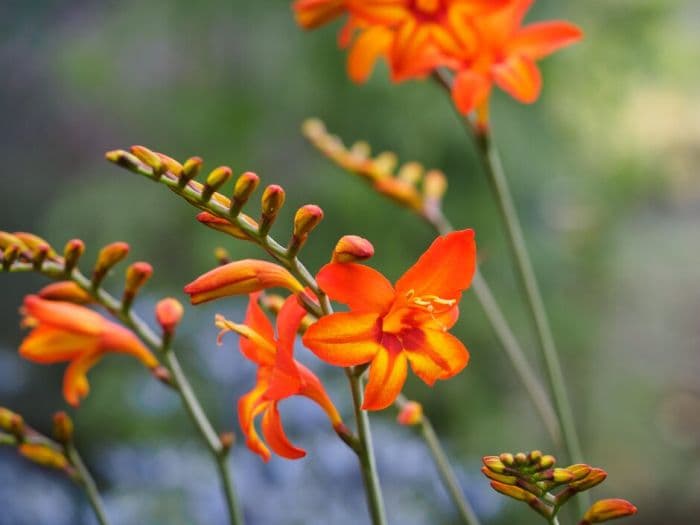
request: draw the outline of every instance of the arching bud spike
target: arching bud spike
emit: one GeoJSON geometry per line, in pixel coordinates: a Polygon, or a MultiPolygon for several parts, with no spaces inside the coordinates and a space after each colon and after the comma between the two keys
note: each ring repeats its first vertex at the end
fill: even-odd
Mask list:
{"type": "Polygon", "coordinates": [[[78,239],[72,239],[65,245],[64,252],[64,268],[67,275],[71,273],[76,266],[85,249],[85,246],[82,240],[78,239]]]}
{"type": "Polygon", "coordinates": [[[159,155],[155,152],[143,146],[135,145],[130,148],[132,153],[143,163],[152,169],[153,174],[155,178],[159,178],[164,174],[167,169],[167,167],[159,155]]]}
{"type": "Polygon", "coordinates": [[[586,512],[580,525],[587,525],[597,523],[601,523],[615,519],[633,515],[637,513],[637,509],[633,504],[626,500],[622,499],[603,499],[595,502],[586,512]]]}
{"type": "Polygon", "coordinates": [[[212,171],[207,177],[201,196],[202,201],[207,202],[215,192],[219,190],[232,176],[232,169],[226,166],[220,166],[212,171]]]}
{"type": "Polygon", "coordinates": [[[117,165],[130,171],[139,173],[143,170],[147,169],[147,166],[142,163],[136,156],[124,150],[112,150],[114,151],[109,151],[105,154],[105,158],[109,161],[117,165]]]}
{"type": "Polygon", "coordinates": [[[184,170],[183,165],[174,159],[162,153],[156,153],[166,168],[166,171],[172,173],[175,177],[179,179],[182,175],[184,170]]]}
{"type": "Polygon", "coordinates": [[[99,254],[93,272],[92,282],[94,287],[98,287],[110,269],[122,260],[128,255],[130,248],[128,244],[124,242],[116,242],[103,247],[99,254]]]}
{"type": "Polygon", "coordinates": [[[122,301],[122,306],[124,311],[129,311],[135,297],[144,284],[149,280],[153,272],[152,266],[146,262],[135,262],[127,268],[124,293],[122,301]]]}
{"type": "Polygon", "coordinates": [[[294,220],[293,234],[288,248],[290,255],[295,256],[306,241],[309,235],[321,221],[324,215],[323,211],[319,206],[310,204],[302,207],[296,212],[294,220]]]}
{"type": "Polygon", "coordinates": [[[242,208],[247,202],[252,194],[258,187],[260,180],[256,174],[252,172],[245,172],[236,180],[230,213],[233,217],[239,214],[242,208]]]}
{"type": "Polygon", "coordinates": [[[196,156],[187,159],[183,165],[183,171],[179,181],[180,188],[186,186],[188,182],[192,180],[198,176],[201,170],[203,163],[202,158],[196,156]]]}
{"type": "Polygon", "coordinates": [[[60,301],[83,305],[93,302],[92,296],[73,281],[62,281],[50,284],[41,289],[38,294],[42,299],[56,301],[60,301]]]}

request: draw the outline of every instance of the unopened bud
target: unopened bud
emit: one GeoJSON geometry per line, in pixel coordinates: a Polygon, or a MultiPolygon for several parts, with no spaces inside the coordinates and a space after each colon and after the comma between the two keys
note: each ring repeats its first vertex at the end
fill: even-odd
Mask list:
{"type": "Polygon", "coordinates": [[[426,174],[423,180],[423,192],[426,198],[432,201],[441,201],[447,189],[447,179],[443,172],[436,170],[429,170],[426,174]]]}
{"type": "Polygon", "coordinates": [[[183,166],[183,170],[179,182],[180,187],[186,186],[189,181],[197,177],[201,170],[203,164],[203,160],[199,157],[191,157],[186,160],[183,166]]]}
{"type": "MultiPolygon", "coordinates": [[[[195,217],[199,222],[212,229],[226,233],[238,239],[245,240],[250,240],[249,235],[241,228],[237,224],[234,219],[229,220],[220,217],[208,212],[201,212],[195,217]]],[[[239,219],[241,219],[251,226],[251,228],[257,229],[258,225],[253,219],[244,214],[239,216],[239,219]]]]}
{"type": "Polygon", "coordinates": [[[164,334],[171,335],[173,334],[175,329],[181,320],[184,313],[184,309],[181,303],[177,300],[173,298],[166,298],[158,302],[155,310],[156,318],[163,330],[164,334]]]}
{"type": "Polygon", "coordinates": [[[231,449],[235,442],[235,434],[232,432],[225,432],[221,433],[219,437],[223,451],[227,452],[231,449]]]}
{"type": "Polygon", "coordinates": [[[74,428],[73,422],[66,412],[61,411],[53,415],[53,436],[58,442],[64,445],[71,442],[73,438],[74,428]]]}
{"type": "Polygon", "coordinates": [[[423,408],[421,404],[415,401],[408,401],[401,409],[397,417],[397,422],[402,425],[411,426],[421,424],[423,417],[423,408]]]}
{"type": "Polygon", "coordinates": [[[498,482],[492,480],[490,484],[494,490],[505,495],[520,501],[528,502],[529,503],[538,498],[535,495],[519,487],[498,482]]]}
{"type": "Polygon", "coordinates": [[[560,468],[555,468],[551,471],[552,473],[552,480],[557,483],[568,483],[574,479],[574,475],[566,469],[560,468]]]}
{"type": "Polygon", "coordinates": [[[322,209],[316,205],[305,205],[296,212],[294,220],[293,235],[289,247],[290,254],[295,255],[307,240],[309,234],[321,221],[324,215],[322,209]]]}
{"type": "Polygon", "coordinates": [[[493,472],[501,474],[505,471],[506,467],[498,456],[486,456],[481,459],[486,467],[493,472]]]}
{"type": "Polygon", "coordinates": [[[534,450],[529,453],[529,459],[530,463],[534,464],[538,464],[541,459],[543,455],[541,451],[539,450],[534,450]]]}
{"type": "Polygon", "coordinates": [[[585,491],[590,489],[596,486],[604,481],[607,477],[607,473],[603,469],[597,468],[592,468],[588,475],[581,479],[577,481],[570,483],[569,486],[579,492],[585,491]]]}
{"type": "Polygon", "coordinates": [[[261,200],[262,214],[260,228],[260,232],[262,235],[266,235],[277,216],[285,201],[285,191],[280,185],[270,185],[265,188],[261,200]]]}
{"type": "Polygon", "coordinates": [[[19,247],[20,251],[29,249],[17,236],[12,234],[8,232],[0,231],[0,250],[5,250],[11,246],[15,245],[19,247]]]}
{"type": "Polygon", "coordinates": [[[20,255],[21,251],[20,245],[13,244],[4,249],[2,253],[2,263],[3,269],[8,270],[13,263],[17,260],[20,255]]]}
{"type": "Polygon", "coordinates": [[[308,138],[313,139],[322,136],[326,133],[326,129],[325,125],[321,119],[315,118],[308,118],[303,122],[302,127],[302,133],[308,138]]]}
{"type": "Polygon", "coordinates": [[[179,179],[183,172],[183,165],[174,159],[166,155],[161,153],[157,153],[160,159],[165,166],[167,171],[173,174],[179,179]]]}
{"type": "Polygon", "coordinates": [[[252,194],[258,187],[260,180],[256,174],[252,172],[245,172],[237,179],[234,188],[232,206],[230,211],[231,215],[235,216],[239,214],[242,208],[247,202],[252,194]]]}
{"type": "Polygon", "coordinates": [[[128,311],[135,297],[141,288],[149,279],[153,273],[153,268],[148,262],[137,262],[132,264],[127,268],[124,294],[122,299],[123,309],[128,311]]]}
{"type": "Polygon", "coordinates": [[[499,455],[499,458],[504,465],[509,466],[513,466],[515,463],[515,459],[513,454],[509,453],[503,453],[499,455]]]}
{"type": "Polygon", "coordinates": [[[586,512],[580,525],[586,525],[596,523],[600,523],[636,514],[637,509],[633,504],[626,500],[622,499],[606,499],[595,502],[586,512]]]}
{"type": "Polygon", "coordinates": [[[88,304],[93,301],[92,296],[73,281],[60,281],[48,285],[41,289],[38,294],[42,299],[56,301],[62,301],[77,304],[88,304]]]}
{"type": "Polygon", "coordinates": [[[15,232],[14,235],[17,238],[25,245],[34,257],[40,252],[45,252],[45,256],[55,257],[56,255],[55,251],[50,247],[49,243],[37,235],[25,232],[15,232]]]}
{"type": "Polygon", "coordinates": [[[340,263],[349,263],[366,260],[370,258],[374,255],[374,248],[370,241],[355,235],[346,235],[341,238],[336,245],[332,255],[331,262],[340,263]]]}
{"type": "Polygon", "coordinates": [[[5,408],[0,407],[0,429],[15,436],[19,440],[23,439],[24,429],[24,421],[21,415],[15,413],[5,408]]]}
{"type": "Polygon", "coordinates": [[[128,255],[130,248],[128,244],[124,242],[115,242],[103,247],[99,253],[93,272],[93,286],[97,287],[101,282],[111,268],[121,261],[128,255]]]}
{"type": "Polygon", "coordinates": [[[391,176],[395,169],[398,163],[398,159],[395,153],[391,152],[384,152],[377,156],[374,160],[373,165],[375,172],[380,176],[391,176]]]}
{"type": "Polygon", "coordinates": [[[67,458],[61,453],[46,445],[30,443],[24,443],[19,446],[19,453],[31,461],[45,467],[59,469],[65,469],[69,464],[67,458]]]}
{"type": "Polygon", "coordinates": [[[114,150],[106,153],[105,158],[109,161],[119,166],[134,172],[139,172],[145,167],[136,156],[124,150],[114,150]]]}
{"type": "Polygon", "coordinates": [[[541,469],[547,469],[553,467],[556,462],[556,460],[554,456],[550,455],[545,455],[540,458],[538,464],[538,468],[541,469]]]}
{"type": "Polygon", "coordinates": [[[77,264],[85,249],[85,246],[82,240],[78,239],[71,239],[66,245],[64,249],[64,266],[66,274],[70,274],[77,264]]]}
{"type": "Polygon", "coordinates": [[[232,171],[230,167],[224,166],[220,166],[212,171],[207,177],[202,193],[201,197],[204,202],[208,201],[216,191],[217,191],[232,177],[232,171]]]}
{"type": "Polygon", "coordinates": [[[355,160],[364,160],[370,157],[371,152],[371,148],[369,144],[365,141],[358,141],[353,144],[350,149],[349,153],[353,158],[355,160]]]}
{"type": "Polygon", "coordinates": [[[420,163],[416,162],[407,162],[400,167],[397,177],[408,183],[413,184],[417,184],[424,172],[424,167],[420,163]]]}
{"type": "Polygon", "coordinates": [[[586,477],[590,473],[593,468],[586,464],[577,464],[569,466],[565,469],[571,473],[573,477],[572,481],[578,481],[586,477]]]}
{"type": "Polygon", "coordinates": [[[137,145],[131,146],[131,152],[142,162],[152,169],[154,176],[158,178],[166,172],[167,167],[159,155],[155,152],[143,146],[137,145]]]}
{"type": "Polygon", "coordinates": [[[500,482],[506,484],[511,485],[515,485],[519,479],[515,476],[509,475],[496,473],[484,466],[481,470],[483,474],[492,480],[500,482]]]}
{"type": "Polygon", "coordinates": [[[216,260],[219,265],[224,265],[230,263],[232,259],[228,251],[224,248],[219,246],[214,249],[214,255],[216,260]]]}
{"type": "Polygon", "coordinates": [[[514,459],[515,463],[519,466],[523,466],[527,464],[528,462],[528,456],[522,452],[520,452],[514,455],[514,459]]]}

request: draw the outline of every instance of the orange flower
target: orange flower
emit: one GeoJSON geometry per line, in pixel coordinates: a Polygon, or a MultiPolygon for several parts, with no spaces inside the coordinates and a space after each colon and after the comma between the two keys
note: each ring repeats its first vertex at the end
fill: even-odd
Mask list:
{"type": "Polygon", "coordinates": [[[35,295],[28,295],[24,301],[24,324],[33,328],[29,335],[23,341],[19,350],[21,356],[31,361],[43,364],[51,364],[65,361],[70,362],[64,376],[63,394],[67,402],[74,406],[78,406],[80,401],[90,392],[86,374],[107,352],[114,352],[130,354],[140,360],[147,368],[154,369],[159,365],[158,361],[133,333],[122,326],[106,319],[99,314],[85,307],[65,302],[44,300],[35,295]]]}
{"type": "Polygon", "coordinates": [[[298,24],[306,29],[312,29],[324,24],[342,15],[346,10],[345,0],[298,0],[294,2],[293,7],[298,24]]]}
{"type": "Polygon", "coordinates": [[[458,315],[458,302],[462,293],[470,284],[476,266],[476,251],[473,230],[463,230],[439,237],[409,270],[393,286],[383,275],[370,267],[354,263],[331,263],[323,267],[317,277],[320,287],[333,299],[349,306],[351,311],[324,316],[308,329],[303,339],[304,344],[323,360],[337,366],[349,366],[370,363],[369,376],[363,407],[368,410],[380,410],[391,404],[399,394],[406,379],[408,362],[422,380],[432,386],[437,379],[448,379],[466,367],[470,354],[459,340],[446,331],[456,323],[458,315]]]}
{"type": "Polygon", "coordinates": [[[314,401],[325,411],[336,431],[344,428],[341,418],[320,381],[312,372],[293,358],[293,345],[300,323],[307,312],[299,303],[296,296],[290,296],[284,303],[277,317],[277,339],[274,338],[273,327],[258,304],[259,293],[252,293],[244,324],[235,324],[218,315],[216,323],[222,330],[220,337],[229,330],[240,334],[240,348],[243,355],[258,365],[257,382],[254,388],[240,399],[238,405],[239,420],[248,447],[267,461],[271,458],[270,449],[281,456],[290,459],[297,459],[305,456],[305,451],[291,444],[284,431],[278,408],[278,402],[293,395],[301,395],[314,401]],[[262,413],[262,432],[267,445],[260,438],[255,427],[255,418],[262,413]]]}
{"type": "Polygon", "coordinates": [[[524,16],[532,4],[534,0],[513,0],[509,6],[493,13],[474,18],[474,26],[480,41],[480,50],[458,68],[452,91],[453,99],[460,112],[465,114],[479,108],[481,124],[486,123],[486,106],[491,88],[494,83],[517,100],[524,103],[532,103],[537,99],[541,90],[542,80],[535,61],[579,40],[582,36],[581,30],[575,25],[561,21],[540,22],[521,27],[524,16]]]}

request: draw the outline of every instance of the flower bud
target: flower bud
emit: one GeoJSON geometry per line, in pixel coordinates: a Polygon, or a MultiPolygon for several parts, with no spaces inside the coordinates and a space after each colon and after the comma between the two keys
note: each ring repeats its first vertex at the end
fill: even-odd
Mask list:
{"type": "Polygon", "coordinates": [[[503,473],[507,467],[503,463],[498,456],[486,456],[482,458],[482,461],[487,468],[493,472],[498,473],[503,473]]]}
{"type": "Polygon", "coordinates": [[[45,256],[55,257],[56,255],[55,251],[50,247],[49,243],[37,235],[25,232],[14,232],[14,236],[22,242],[34,256],[41,252],[45,252],[45,256]]]}
{"type": "Polygon", "coordinates": [[[636,514],[637,508],[627,500],[621,499],[604,499],[596,502],[587,510],[580,525],[586,525],[596,523],[600,523],[636,514]]]}
{"type": "Polygon", "coordinates": [[[173,334],[175,329],[180,322],[184,313],[184,309],[181,303],[177,300],[173,298],[165,298],[157,303],[155,310],[156,318],[162,329],[164,334],[171,335],[173,334]]]}
{"type": "Polygon", "coordinates": [[[266,187],[263,193],[261,200],[262,216],[260,230],[263,235],[267,234],[272,224],[277,216],[285,201],[285,191],[281,186],[272,184],[266,187]]]}
{"type": "Polygon", "coordinates": [[[398,178],[412,185],[417,184],[420,180],[425,170],[423,166],[419,163],[414,161],[415,162],[407,162],[401,166],[397,175],[398,178]]]}
{"type": "Polygon", "coordinates": [[[15,436],[19,440],[23,439],[24,429],[24,421],[21,415],[15,413],[5,408],[0,407],[0,429],[15,436]]]}
{"type": "Polygon", "coordinates": [[[60,411],[53,415],[53,435],[57,442],[65,445],[71,442],[73,438],[74,428],[73,422],[66,412],[60,411]]]}
{"type": "Polygon", "coordinates": [[[499,455],[499,458],[503,464],[510,467],[514,465],[515,463],[515,459],[513,454],[509,453],[503,453],[499,455]]]}
{"type": "Polygon", "coordinates": [[[55,254],[52,249],[48,244],[39,244],[34,252],[32,262],[34,267],[36,271],[41,271],[43,264],[52,251],[55,254]]]}
{"type": "Polygon", "coordinates": [[[573,482],[569,484],[569,486],[579,492],[585,491],[596,486],[604,481],[607,477],[607,473],[603,469],[597,468],[592,468],[588,475],[578,481],[573,482]]]}
{"type": "Polygon", "coordinates": [[[213,269],[186,286],[184,290],[190,297],[192,304],[198,304],[223,297],[233,295],[247,294],[266,289],[278,287],[286,288],[295,293],[303,292],[303,287],[292,275],[288,270],[276,264],[260,260],[247,259],[230,263],[213,269]]]}
{"type": "Polygon", "coordinates": [[[2,253],[2,265],[5,270],[8,270],[13,263],[17,260],[20,255],[21,251],[20,245],[13,244],[6,247],[2,253]]]}
{"type": "Polygon", "coordinates": [[[85,249],[85,246],[82,240],[78,239],[72,239],[65,245],[64,252],[64,266],[66,274],[70,274],[77,264],[85,249]]]}
{"type": "Polygon", "coordinates": [[[231,449],[235,442],[235,434],[232,432],[224,432],[219,435],[221,445],[224,452],[228,452],[231,449]]]}
{"type": "Polygon", "coordinates": [[[572,481],[578,481],[586,477],[590,473],[593,468],[586,464],[577,464],[569,466],[565,469],[571,473],[573,477],[572,481]]]}
{"type": "Polygon", "coordinates": [[[310,232],[320,223],[324,216],[323,211],[318,205],[305,205],[296,212],[294,220],[293,235],[288,249],[291,255],[295,255],[306,241],[310,232]]]}
{"type": "Polygon", "coordinates": [[[397,422],[402,425],[411,426],[422,424],[423,412],[423,408],[420,403],[413,401],[408,401],[401,409],[397,418],[397,422]]]}
{"type": "Polygon", "coordinates": [[[374,185],[374,189],[390,198],[400,204],[419,212],[423,210],[423,199],[414,185],[396,177],[385,177],[377,180],[374,185]]]}
{"type": "Polygon", "coordinates": [[[179,182],[180,187],[184,187],[191,180],[198,176],[201,170],[203,164],[203,160],[199,157],[191,157],[186,160],[183,166],[183,170],[179,182]]]}
{"type": "Polygon", "coordinates": [[[48,285],[41,289],[38,294],[41,298],[47,300],[68,302],[81,305],[88,304],[93,302],[92,296],[73,281],[60,281],[48,285]]]}
{"type": "Polygon", "coordinates": [[[515,463],[519,466],[523,466],[527,464],[528,462],[528,456],[522,452],[519,452],[513,456],[515,463]]]}
{"type": "MultiPolygon", "coordinates": [[[[212,229],[226,233],[238,239],[245,240],[251,240],[248,234],[234,222],[215,215],[208,212],[201,212],[195,217],[199,222],[212,229]]],[[[239,215],[239,217],[253,228],[257,229],[258,225],[256,221],[244,214],[239,215]]]]}
{"type": "Polygon", "coordinates": [[[556,462],[556,460],[554,456],[548,455],[544,455],[539,459],[538,466],[539,469],[547,469],[553,467],[556,462]]]}
{"type": "Polygon", "coordinates": [[[501,483],[497,481],[491,481],[490,484],[494,490],[517,500],[527,502],[529,503],[538,498],[535,495],[517,486],[501,483]]]}
{"type": "Polygon", "coordinates": [[[124,242],[115,242],[103,247],[98,256],[93,272],[93,277],[92,281],[94,286],[97,287],[101,282],[111,268],[122,260],[128,255],[130,248],[128,244],[124,242]]]}
{"type": "Polygon", "coordinates": [[[183,165],[174,159],[166,155],[161,153],[156,153],[166,168],[166,172],[167,171],[171,173],[179,179],[183,172],[183,165]]]}
{"type": "Polygon", "coordinates": [[[529,460],[531,464],[538,464],[541,459],[543,455],[541,451],[539,450],[534,450],[529,453],[529,460]]]}
{"type": "Polygon", "coordinates": [[[143,146],[137,145],[131,146],[131,152],[143,163],[152,169],[154,176],[158,178],[166,172],[167,167],[158,154],[151,150],[143,146]]]}
{"type": "Polygon", "coordinates": [[[211,198],[213,194],[221,188],[232,176],[232,171],[230,167],[224,166],[220,166],[212,171],[207,177],[201,196],[202,200],[206,202],[211,198]]]}
{"type": "Polygon", "coordinates": [[[59,469],[63,469],[67,468],[69,464],[67,458],[61,453],[46,445],[31,443],[22,443],[19,447],[20,454],[31,461],[45,467],[59,469]]]}
{"type": "Polygon", "coordinates": [[[515,485],[519,479],[515,476],[495,473],[484,466],[481,470],[483,474],[492,480],[500,482],[509,485],[515,485]]]}
{"type": "Polygon", "coordinates": [[[260,180],[256,174],[252,172],[245,172],[237,179],[234,188],[232,204],[230,212],[232,216],[238,215],[243,206],[246,204],[252,194],[258,187],[260,180]]]}
{"type": "Polygon", "coordinates": [[[119,166],[134,172],[138,172],[145,168],[138,158],[134,155],[124,150],[114,150],[106,153],[105,158],[109,161],[119,166]]]}
{"type": "Polygon", "coordinates": [[[369,144],[365,141],[359,141],[354,143],[351,147],[349,151],[349,155],[356,161],[361,160],[365,160],[369,158],[371,154],[371,148],[369,144]]]}
{"type": "Polygon", "coordinates": [[[220,246],[215,248],[214,252],[214,256],[216,260],[219,265],[224,265],[230,263],[232,260],[230,255],[228,251],[220,246]]]}
{"type": "Polygon", "coordinates": [[[426,174],[423,180],[423,194],[429,201],[437,202],[441,201],[447,189],[447,179],[443,172],[436,170],[429,170],[426,174]]]}
{"type": "Polygon", "coordinates": [[[127,268],[124,294],[122,301],[124,311],[128,311],[135,297],[141,288],[149,279],[152,276],[153,270],[152,266],[146,262],[137,262],[132,264],[127,268]]]}
{"type": "Polygon", "coordinates": [[[25,251],[29,249],[18,237],[8,232],[0,231],[0,250],[6,250],[9,246],[17,245],[20,251],[25,251]]]}
{"type": "Polygon", "coordinates": [[[317,138],[322,136],[326,134],[326,129],[325,125],[321,119],[315,118],[308,118],[303,122],[302,127],[302,132],[307,138],[312,139],[317,138]]]}
{"type": "Polygon", "coordinates": [[[375,157],[373,164],[373,169],[378,176],[387,177],[391,176],[395,169],[398,163],[398,159],[395,153],[391,152],[384,152],[375,157]]]}
{"type": "Polygon", "coordinates": [[[332,255],[331,262],[340,263],[348,263],[366,260],[370,258],[374,255],[374,248],[370,241],[355,235],[346,235],[339,240],[335,247],[332,255]]]}

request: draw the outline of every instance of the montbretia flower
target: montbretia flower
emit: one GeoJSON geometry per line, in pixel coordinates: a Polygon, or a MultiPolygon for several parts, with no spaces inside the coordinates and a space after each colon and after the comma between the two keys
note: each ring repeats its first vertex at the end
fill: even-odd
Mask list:
{"type": "Polygon", "coordinates": [[[293,347],[296,334],[300,324],[307,312],[300,304],[296,296],[290,296],[284,303],[277,317],[277,338],[272,325],[258,304],[259,293],[252,293],[250,297],[244,323],[237,324],[217,315],[216,325],[222,330],[220,337],[229,330],[240,334],[240,350],[244,356],[258,365],[257,380],[255,387],[240,399],[238,405],[239,420],[248,447],[267,461],[271,458],[270,449],[279,455],[288,459],[297,459],[305,456],[305,451],[291,444],[284,431],[279,413],[278,404],[281,400],[297,395],[306,397],[317,403],[325,412],[336,431],[341,432],[344,428],[341,418],[319,379],[308,369],[293,358],[293,347]],[[255,427],[255,418],[262,413],[261,430],[267,444],[261,439],[255,427]]]}
{"type": "Polygon", "coordinates": [[[279,287],[286,288],[295,293],[303,291],[303,286],[284,268],[276,264],[262,260],[246,259],[220,266],[208,272],[186,286],[184,290],[190,297],[192,304],[198,304],[227,296],[253,293],[265,289],[279,287]]]}
{"type": "Polygon", "coordinates": [[[409,270],[393,286],[381,273],[367,266],[354,263],[331,263],[323,267],[317,276],[318,285],[332,299],[349,306],[350,311],[325,316],[309,327],[303,339],[304,344],[323,360],[331,364],[344,367],[369,363],[369,377],[362,408],[369,410],[383,409],[392,403],[400,392],[406,379],[408,364],[425,383],[432,386],[436,380],[452,378],[468,364],[469,352],[459,340],[447,332],[457,321],[460,295],[470,285],[476,266],[476,249],[473,230],[463,230],[439,237],[409,270]]]}
{"type": "Polygon", "coordinates": [[[70,362],[64,376],[63,394],[67,402],[74,406],[78,406],[80,402],[89,392],[89,385],[86,374],[107,352],[124,353],[134,356],[150,369],[158,368],[159,362],[132,332],[120,325],[108,320],[101,315],[87,308],[66,302],[45,300],[35,295],[30,295],[25,298],[23,307],[24,323],[33,329],[22,343],[19,350],[21,356],[31,361],[43,364],[51,364],[59,362],[70,362]]]}
{"type": "Polygon", "coordinates": [[[538,98],[542,84],[541,75],[535,61],[579,40],[582,36],[581,30],[571,23],[560,21],[539,22],[522,27],[522,20],[535,0],[512,0],[508,6],[493,13],[474,18],[473,24],[480,37],[480,49],[458,67],[452,90],[453,99],[460,112],[466,114],[475,109],[480,110],[480,119],[484,124],[487,117],[486,107],[491,88],[494,83],[517,100],[524,103],[532,103],[538,98]]]}

